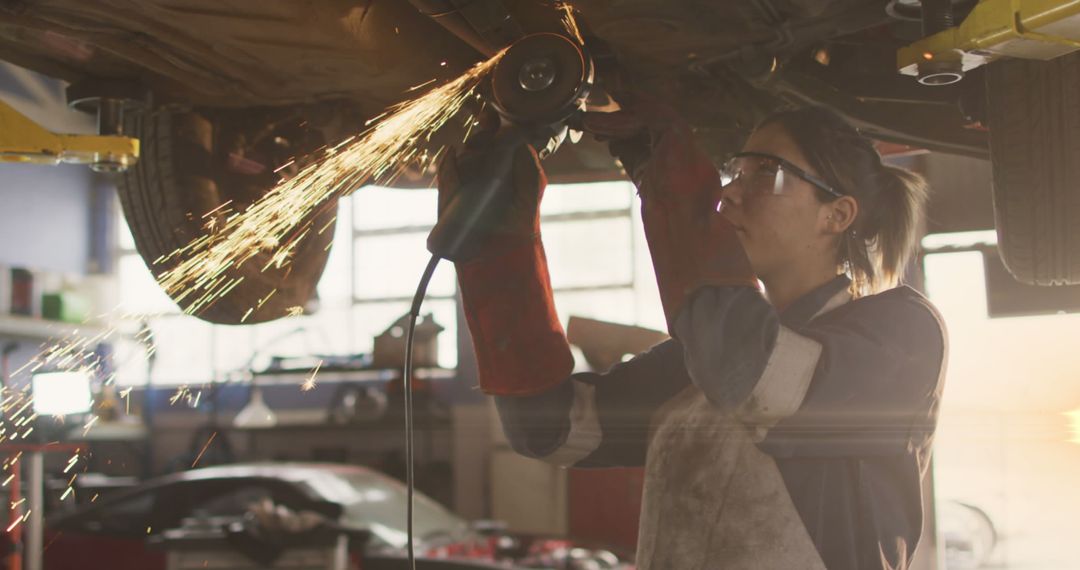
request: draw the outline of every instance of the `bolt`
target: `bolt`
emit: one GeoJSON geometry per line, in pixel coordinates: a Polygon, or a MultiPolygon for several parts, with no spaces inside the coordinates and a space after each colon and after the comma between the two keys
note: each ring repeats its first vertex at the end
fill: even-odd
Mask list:
{"type": "Polygon", "coordinates": [[[539,57],[523,64],[519,74],[519,83],[524,90],[531,92],[541,91],[548,88],[555,82],[556,72],[555,62],[549,57],[539,57]]]}

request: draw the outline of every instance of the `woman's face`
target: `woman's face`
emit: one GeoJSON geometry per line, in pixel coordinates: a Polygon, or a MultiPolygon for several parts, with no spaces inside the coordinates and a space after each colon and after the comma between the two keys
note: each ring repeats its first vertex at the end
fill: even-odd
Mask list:
{"type": "MultiPolygon", "coordinates": [[[[830,204],[819,201],[814,185],[792,174],[784,173],[783,192],[757,191],[754,184],[748,182],[753,176],[739,178],[721,190],[721,213],[734,226],[756,274],[764,280],[783,268],[796,268],[829,261],[822,260],[835,246],[834,234],[828,230],[832,223],[830,204]]],[[[742,150],[774,155],[787,160],[809,173],[820,177],[781,125],[773,123],[765,126],[754,132],[742,150]]]]}

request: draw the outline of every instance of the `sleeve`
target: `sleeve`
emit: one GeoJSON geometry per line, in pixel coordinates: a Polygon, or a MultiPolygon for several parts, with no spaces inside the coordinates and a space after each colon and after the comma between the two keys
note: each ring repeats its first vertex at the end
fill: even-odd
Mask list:
{"type": "Polygon", "coordinates": [[[935,424],[940,374],[944,364],[944,334],[941,322],[927,302],[912,292],[897,290],[859,301],[858,305],[810,323],[783,325],[772,306],[755,290],[749,288],[713,287],[698,289],[676,321],[675,334],[685,348],[685,363],[692,381],[721,411],[736,414],[743,423],[756,429],[760,448],[777,457],[879,455],[894,454],[929,438],[935,424]]]}
{"type": "Polygon", "coordinates": [[[926,300],[894,290],[824,323],[813,323],[802,332],[822,347],[810,386],[797,412],[777,423],[759,446],[775,457],[850,457],[887,456],[918,451],[929,443],[935,428],[947,351],[945,330],[941,319],[926,300]]]}
{"type": "Polygon", "coordinates": [[[697,290],[676,321],[676,335],[685,347],[685,363],[694,384],[722,411],[734,414],[745,424],[756,428],[760,437],[775,423],[797,411],[810,384],[821,350],[818,343],[781,324],[776,311],[757,290],[749,287],[708,287],[697,290]]]}
{"type": "Polygon", "coordinates": [[[643,465],[652,415],[663,404],[691,383],[682,362],[683,348],[677,341],[669,340],[604,373],[581,373],[572,375],[562,384],[542,394],[527,397],[497,396],[495,401],[502,425],[513,449],[523,455],[567,467],[626,467],[643,465]]]}

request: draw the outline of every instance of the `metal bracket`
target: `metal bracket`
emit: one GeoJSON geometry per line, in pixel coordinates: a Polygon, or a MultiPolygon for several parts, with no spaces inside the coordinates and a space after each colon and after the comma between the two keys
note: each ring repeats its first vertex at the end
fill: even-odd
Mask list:
{"type": "Polygon", "coordinates": [[[1011,0],[1011,20],[1014,34],[1020,38],[1067,46],[1076,49],[1080,49],[1080,41],[1061,36],[1041,33],[1025,29],[1021,14],[1020,0],[1011,0]]]}
{"type": "Polygon", "coordinates": [[[87,135],[57,134],[47,130],[5,102],[0,101],[0,162],[47,164],[69,163],[88,164],[96,171],[107,172],[122,171],[137,161],[139,154],[139,141],[134,138],[111,135],[87,135]]]}

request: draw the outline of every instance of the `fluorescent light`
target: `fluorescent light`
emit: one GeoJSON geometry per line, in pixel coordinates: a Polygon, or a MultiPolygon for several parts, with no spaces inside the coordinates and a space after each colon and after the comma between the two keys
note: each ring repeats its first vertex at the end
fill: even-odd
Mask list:
{"type": "Polygon", "coordinates": [[[90,376],[85,372],[50,372],[33,374],[32,381],[33,409],[39,415],[61,416],[75,414],[88,413],[92,407],[92,398],[90,384],[90,376]]]}

